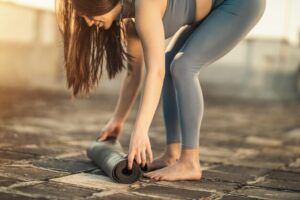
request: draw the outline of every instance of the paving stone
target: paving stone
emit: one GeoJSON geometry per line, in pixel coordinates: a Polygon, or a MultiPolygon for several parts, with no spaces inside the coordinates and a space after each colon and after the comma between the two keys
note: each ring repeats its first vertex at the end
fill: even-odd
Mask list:
{"type": "Polygon", "coordinates": [[[291,181],[274,179],[270,179],[266,178],[264,181],[254,184],[254,186],[258,186],[263,187],[275,189],[287,190],[299,192],[299,196],[300,194],[300,182],[291,181]]]}
{"type": "Polygon", "coordinates": [[[93,193],[97,193],[102,191],[103,190],[96,189],[77,187],[67,184],[63,184],[55,182],[44,182],[46,183],[41,183],[39,184],[22,187],[15,189],[24,193],[39,195],[43,195],[43,194],[51,198],[57,198],[63,200],[69,200],[67,199],[73,200],[74,198],[79,199],[85,199],[93,195],[93,193]]]}
{"type": "Polygon", "coordinates": [[[68,152],[74,151],[78,151],[78,149],[70,147],[71,146],[66,147],[64,144],[64,146],[60,145],[49,145],[45,147],[46,146],[39,146],[34,144],[34,145],[15,146],[9,146],[1,148],[0,151],[9,151],[23,153],[31,155],[35,157],[36,158],[40,158],[41,156],[46,157],[44,156],[51,157],[62,154],[68,152]]]}
{"type": "Polygon", "coordinates": [[[292,153],[287,151],[283,151],[282,149],[268,148],[266,148],[261,150],[257,155],[251,156],[241,159],[237,160],[234,164],[235,165],[243,165],[243,166],[247,165],[252,167],[263,168],[272,169],[276,169],[281,168],[287,165],[296,159],[296,155],[292,153]]]}
{"type": "Polygon", "coordinates": [[[284,146],[288,145],[293,146],[300,146],[300,139],[285,139],[284,143],[283,144],[284,146]]]}
{"type": "Polygon", "coordinates": [[[11,185],[20,181],[21,180],[19,180],[15,178],[6,177],[0,176],[0,187],[6,187],[11,185]]]}
{"type": "Polygon", "coordinates": [[[209,147],[205,146],[200,146],[200,159],[203,161],[210,162],[214,162],[226,164],[233,164],[238,161],[243,161],[248,158],[254,157],[260,153],[257,149],[241,148],[232,149],[222,147],[210,146],[209,147]]]}
{"type": "Polygon", "coordinates": [[[292,146],[284,145],[283,148],[284,150],[290,152],[299,157],[300,160],[300,146],[292,146]]]}
{"type": "Polygon", "coordinates": [[[133,191],[140,193],[153,195],[165,197],[175,199],[183,199],[181,198],[188,199],[195,199],[204,198],[208,197],[212,195],[210,192],[201,191],[197,191],[185,189],[170,187],[159,185],[149,185],[144,187],[132,190],[133,191]]]}
{"type": "Polygon", "coordinates": [[[87,199],[92,200],[97,199],[106,200],[138,200],[143,200],[147,199],[151,200],[158,199],[163,199],[162,197],[158,197],[147,195],[130,194],[122,193],[117,193],[109,195],[102,196],[100,192],[100,195],[96,195],[93,197],[87,199]]]}
{"type": "Polygon", "coordinates": [[[295,191],[299,191],[300,193],[300,173],[296,173],[276,170],[269,172],[262,180],[254,184],[254,186],[258,186],[270,188],[295,191]]]}
{"type": "Polygon", "coordinates": [[[97,134],[94,138],[93,136],[92,139],[85,138],[85,140],[75,140],[63,141],[67,144],[71,146],[77,147],[81,147],[84,150],[86,150],[90,145],[92,141],[96,138],[97,138],[97,134]]]}
{"type": "Polygon", "coordinates": [[[203,174],[203,179],[207,179],[212,181],[216,183],[217,182],[222,182],[227,181],[225,182],[241,183],[245,183],[248,179],[250,177],[246,176],[246,177],[242,175],[237,175],[225,173],[212,171],[204,171],[203,174]]]}
{"type": "MultiPolygon", "coordinates": [[[[253,148],[253,149],[257,148],[257,144],[247,143],[243,140],[238,140],[226,141],[218,140],[218,141],[214,139],[203,139],[203,144],[211,144],[215,146],[226,148],[232,149],[243,148],[253,148]]],[[[240,133],[236,133],[234,134],[239,134],[240,133]]],[[[235,133],[231,133],[233,134],[235,133]]]]}
{"type": "Polygon", "coordinates": [[[282,134],[284,134],[285,135],[284,140],[284,145],[291,145],[298,146],[299,148],[300,144],[300,130],[299,125],[298,127],[290,130],[282,134]]]}
{"type": "Polygon", "coordinates": [[[258,198],[249,197],[245,196],[233,195],[225,195],[219,200],[258,200],[258,198]]]}
{"type": "Polygon", "coordinates": [[[25,120],[26,120],[26,118],[22,118],[24,119],[18,123],[10,124],[11,125],[6,125],[6,127],[9,131],[18,132],[22,132],[34,134],[41,134],[45,135],[50,133],[50,129],[49,129],[45,127],[41,127],[40,124],[36,124],[32,125],[33,124],[27,124],[25,120]]]}
{"type": "Polygon", "coordinates": [[[264,162],[278,162],[286,164],[296,159],[296,156],[289,152],[281,150],[283,149],[273,148],[266,148],[262,150],[257,156],[246,159],[244,160],[266,161],[264,162]]]}
{"type": "MultiPolygon", "coordinates": [[[[161,185],[171,187],[188,189],[196,191],[204,191],[213,193],[217,192],[224,193],[228,193],[240,187],[239,183],[225,182],[218,182],[211,180],[203,178],[199,180],[178,181],[170,182],[166,181],[162,181],[156,182],[156,185],[161,185]]],[[[142,180],[146,182],[151,182],[149,181],[145,181],[146,179],[142,179],[142,180]]]]}
{"type": "Polygon", "coordinates": [[[39,168],[33,166],[21,165],[17,166],[11,165],[1,165],[0,168],[0,174],[7,176],[5,177],[10,177],[17,178],[17,179],[29,181],[34,180],[47,180],[55,177],[59,177],[64,176],[69,174],[70,173],[62,172],[58,172],[50,170],[39,168]]]}
{"type": "Polygon", "coordinates": [[[231,149],[218,147],[216,146],[204,146],[204,145],[199,147],[200,157],[200,159],[205,160],[210,159],[208,158],[215,157],[220,158],[227,159],[231,158],[235,153],[235,151],[231,149]]]}
{"type": "Polygon", "coordinates": [[[266,189],[268,188],[249,187],[248,186],[246,187],[241,189],[233,192],[232,194],[237,195],[245,195],[249,197],[262,199],[275,200],[299,200],[300,198],[300,193],[298,192],[287,191],[281,190],[283,191],[278,190],[266,189]]]}
{"type": "Polygon", "coordinates": [[[233,182],[245,184],[249,181],[254,181],[257,177],[261,176],[267,172],[267,170],[266,169],[262,169],[247,167],[240,166],[226,165],[222,165],[206,170],[208,171],[204,171],[203,176],[205,179],[209,179],[215,181],[220,181],[233,182]]]}
{"type": "Polygon", "coordinates": [[[268,138],[253,136],[250,136],[246,137],[245,141],[248,143],[254,144],[262,146],[281,146],[283,142],[281,140],[277,139],[268,138]]]}
{"type": "Polygon", "coordinates": [[[41,167],[51,169],[59,171],[63,171],[72,173],[76,173],[85,171],[89,171],[95,169],[99,168],[98,167],[88,160],[83,160],[65,159],[45,159],[47,160],[33,161],[32,164],[39,167],[41,167]]]}
{"type": "Polygon", "coordinates": [[[10,144],[10,146],[17,146],[30,145],[34,145],[45,146],[51,144],[58,144],[62,143],[55,138],[55,137],[48,135],[35,134],[26,132],[15,132],[11,130],[3,130],[5,131],[1,131],[0,138],[1,143],[8,144],[10,144]]]}
{"type": "MultiPolygon", "coordinates": [[[[17,124],[20,126],[20,124],[24,126],[23,128],[22,126],[20,130],[22,130],[25,126],[29,132],[35,133],[35,128],[37,127],[41,129],[40,132],[44,134],[53,129],[58,130],[64,129],[65,128],[69,126],[69,124],[67,123],[62,123],[62,122],[59,117],[53,118],[51,116],[59,114],[55,109],[50,109],[52,110],[47,110],[47,117],[27,116],[23,118],[22,119],[22,123],[17,124]]],[[[18,130],[18,126],[14,126],[13,128],[18,130]]],[[[38,110],[38,108],[35,109],[38,110]]]]}
{"type": "Polygon", "coordinates": [[[46,200],[46,198],[38,197],[40,198],[35,198],[21,195],[10,193],[8,193],[0,192],[0,199],[3,200],[30,200],[34,199],[41,200],[46,200]]]}
{"type": "Polygon", "coordinates": [[[42,147],[38,148],[35,144],[33,148],[31,145],[27,145],[30,147],[24,146],[16,146],[18,147],[9,146],[1,148],[1,151],[12,151],[25,153],[30,155],[29,156],[35,157],[43,155],[52,155],[50,154],[54,152],[54,149],[46,149],[42,147]]]}
{"type": "Polygon", "coordinates": [[[243,148],[239,148],[235,150],[231,157],[234,161],[233,163],[238,159],[245,159],[249,157],[253,157],[259,154],[259,150],[257,149],[243,148]]]}
{"type": "Polygon", "coordinates": [[[7,151],[0,150],[0,160],[5,160],[3,161],[8,160],[13,161],[18,160],[16,161],[21,160],[34,159],[37,157],[31,154],[19,152],[7,151]]]}
{"type": "Polygon", "coordinates": [[[297,129],[293,129],[289,131],[284,134],[285,136],[286,137],[292,139],[299,139],[300,141],[300,128],[295,128],[297,129]]]}
{"type": "Polygon", "coordinates": [[[231,162],[227,161],[223,163],[225,164],[239,166],[251,167],[256,168],[269,169],[271,170],[276,169],[283,168],[286,164],[279,162],[255,161],[256,160],[252,158],[251,160],[244,159],[238,160],[233,161],[235,162],[229,161],[231,162]]]}
{"type": "Polygon", "coordinates": [[[300,173],[300,158],[297,158],[295,161],[290,163],[289,166],[285,166],[285,167],[281,169],[291,171],[293,172],[297,172],[300,173]]]}
{"type": "Polygon", "coordinates": [[[292,181],[299,182],[300,184],[300,173],[298,173],[290,172],[277,170],[273,170],[271,171],[267,174],[267,178],[274,179],[284,180],[288,181],[292,181]]]}
{"type": "Polygon", "coordinates": [[[106,189],[112,189],[120,191],[127,191],[127,190],[130,185],[131,184],[122,184],[114,182],[111,178],[106,176],[98,175],[87,173],[77,173],[79,174],[75,174],[58,178],[51,179],[50,181],[55,181],[55,182],[71,184],[80,187],[92,188],[97,189],[103,190],[106,189]]]}

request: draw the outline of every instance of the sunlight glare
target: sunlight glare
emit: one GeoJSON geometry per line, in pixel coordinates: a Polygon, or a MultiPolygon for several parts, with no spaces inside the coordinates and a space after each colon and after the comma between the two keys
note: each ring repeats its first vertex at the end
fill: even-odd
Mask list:
{"type": "Polygon", "coordinates": [[[0,0],[0,1],[5,2],[7,2],[14,3],[26,6],[28,6],[41,9],[49,10],[53,11],[55,6],[55,0],[41,0],[43,1],[39,0],[0,0]]]}

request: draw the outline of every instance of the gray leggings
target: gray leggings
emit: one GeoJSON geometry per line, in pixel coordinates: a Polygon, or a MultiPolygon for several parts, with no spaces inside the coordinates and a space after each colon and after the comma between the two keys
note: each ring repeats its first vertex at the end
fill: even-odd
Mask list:
{"type": "Polygon", "coordinates": [[[202,91],[198,77],[201,67],[211,64],[223,56],[236,46],[241,41],[260,19],[264,12],[266,4],[266,0],[214,0],[212,9],[208,15],[202,20],[196,24],[187,26],[182,29],[172,37],[165,52],[166,70],[162,94],[163,113],[166,130],[166,144],[181,143],[182,149],[195,148],[199,147],[200,127],[204,111],[204,104],[202,91]]]}

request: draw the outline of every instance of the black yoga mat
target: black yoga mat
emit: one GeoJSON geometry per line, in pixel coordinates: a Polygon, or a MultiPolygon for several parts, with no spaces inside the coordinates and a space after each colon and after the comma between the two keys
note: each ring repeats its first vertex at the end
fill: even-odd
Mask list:
{"type": "Polygon", "coordinates": [[[144,167],[142,167],[134,160],[132,167],[132,170],[128,170],[127,165],[128,167],[128,155],[122,151],[122,147],[120,143],[117,139],[111,137],[103,141],[93,141],[87,150],[87,156],[102,170],[110,177],[116,182],[120,183],[124,183],[128,184],[137,181],[141,177],[143,172],[147,171],[147,165],[144,167]]]}

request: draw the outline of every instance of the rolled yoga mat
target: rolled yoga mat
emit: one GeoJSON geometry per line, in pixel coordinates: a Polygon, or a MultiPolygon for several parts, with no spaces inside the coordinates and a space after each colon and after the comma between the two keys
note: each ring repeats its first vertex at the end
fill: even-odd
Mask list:
{"type": "Polygon", "coordinates": [[[93,141],[91,145],[87,148],[87,156],[98,166],[105,172],[105,174],[112,178],[115,182],[128,184],[137,181],[141,177],[143,172],[147,170],[147,165],[144,167],[142,167],[134,160],[132,167],[132,170],[128,170],[127,165],[128,167],[128,155],[122,151],[122,147],[120,143],[117,139],[113,138],[109,138],[104,141],[93,141]]]}

